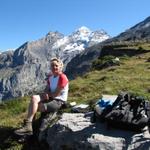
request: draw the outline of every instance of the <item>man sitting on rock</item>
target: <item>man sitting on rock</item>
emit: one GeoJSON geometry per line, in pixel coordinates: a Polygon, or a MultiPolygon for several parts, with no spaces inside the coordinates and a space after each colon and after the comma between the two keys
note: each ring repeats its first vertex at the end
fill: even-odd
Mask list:
{"type": "Polygon", "coordinates": [[[33,133],[32,125],[32,121],[37,111],[44,112],[57,112],[61,107],[67,100],[68,96],[68,86],[69,82],[67,76],[62,72],[63,66],[63,65],[62,61],[56,58],[54,58],[50,60],[51,66],[51,72],[48,78],[48,83],[46,88],[45,93],[44,93],[40,95],[33,95],[29,104],[27,117],[24,121],[24,125],[19,129],[15,130],[15,133],[18,135],[24,135],[28,134],[32,135],[33,133]]]}

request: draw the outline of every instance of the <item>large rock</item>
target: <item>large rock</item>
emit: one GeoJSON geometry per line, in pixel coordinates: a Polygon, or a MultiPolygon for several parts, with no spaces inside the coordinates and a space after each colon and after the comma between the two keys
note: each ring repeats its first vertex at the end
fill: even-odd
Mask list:
{"type": "Polygon", "coordinates": [[[72,150],[70,149],[77,150],[117,150],[149,150],[150,148],[150,135],[147,129],[141,133],[138,133],[116,129],[108,129],[105,123],[94,123],[94,124],[90,122],[90,115],[86,115],[81,113],[70,114],[72,113],[64,113],[59,121],[54,125],[50,128],[49,127],[48,132],[47,141],[50,147],[50,149],[59,150],[67,149],[72,150]]]}

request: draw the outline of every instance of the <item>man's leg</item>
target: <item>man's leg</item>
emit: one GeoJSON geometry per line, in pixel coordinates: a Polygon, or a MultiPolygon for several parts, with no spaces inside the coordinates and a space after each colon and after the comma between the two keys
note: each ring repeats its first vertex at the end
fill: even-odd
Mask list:
{"type": "Polygon", "coordinates": [[[57,112],[61,107],[62,106],[62,102],[60,101],[53,100],[47,103],[44,103],[43,106],[45,111],[53,113],[53,112],[57,112]]]}
{"type": "Polygon", "coordinates": [[[38,109],[39,102],[41,101],[40,95],[33,95],[29,105],[28,110],[27,118],[25,119],[23,127],[15,131],[16,134],[21,134],[19,135],[28,134],[32,134],[33,131],[32,126],[32,121],[38,109]]]}
{"type": "Polygon", "coordinates": [[[47,115],[46,115],[42,118],[41,123],[39,130],[39,135],[38,140],[40,141],[45,140],[46,129],[47,129],[49,125],[51,125],[55,122],[57,115],[58,110],[61,108],[62,104],[62,102],[60,101],[53,100],[47,103],[40,103],[42,104],[40,108],[41,108],[45,109],[43,110],[46,111],[47,115]]]}
{"type": "Polygon", "coordinates": [[[31,123],[35,115],[38,110],[39,103],[41,100],[40,95],[33,95],[28,108],[27,120],[31,121],[31,123]]]}

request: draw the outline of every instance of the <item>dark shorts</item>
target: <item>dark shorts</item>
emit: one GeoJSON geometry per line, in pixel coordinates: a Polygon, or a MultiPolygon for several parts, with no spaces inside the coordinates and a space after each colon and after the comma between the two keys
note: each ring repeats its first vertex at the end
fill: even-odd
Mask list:
{"type": "Polygon", "coordinates": [[[63,104],[64,103],[60,100],[53,100],[49,102],[47,102],[43,104],[46,111],[47,112],[56,112],[60,109],[63,104]]]}

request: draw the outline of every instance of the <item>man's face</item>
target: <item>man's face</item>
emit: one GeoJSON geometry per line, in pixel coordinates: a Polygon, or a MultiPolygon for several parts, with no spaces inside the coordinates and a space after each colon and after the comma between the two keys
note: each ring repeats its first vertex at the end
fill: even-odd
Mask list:
{"type": "Polygon", "coordinates": [[[52,62],[51,63],[51,69],[54,75],[55,74],[56,75],[60,73],[61,71],[61,67],[59,62],[55,61],[54,61],[52,62]]]}

